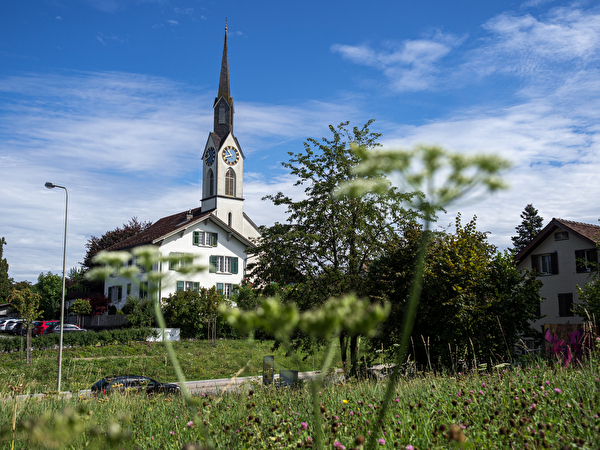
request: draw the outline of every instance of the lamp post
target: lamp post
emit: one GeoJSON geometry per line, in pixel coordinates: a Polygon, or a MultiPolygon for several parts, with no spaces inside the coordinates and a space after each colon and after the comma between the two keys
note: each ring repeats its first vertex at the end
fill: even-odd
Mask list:
{"type": "Polygon", "coordinates": [[[67,236],[68,197],[68,191],[66,187],[57,185],[47,181],[44,186],[49,189],[58,188],[64,189],[66,194],[65,221],[64,239],[63,260],[62,290],[60,322],[59,348],[58,365],[57,392],[60,393],[61,385],[62,360],[63,340],[64,313],[65,293],[66,260],[67,236]]]}

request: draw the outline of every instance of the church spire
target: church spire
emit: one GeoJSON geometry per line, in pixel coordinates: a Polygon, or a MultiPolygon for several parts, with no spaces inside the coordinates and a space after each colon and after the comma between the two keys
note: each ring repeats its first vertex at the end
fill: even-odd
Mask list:
{"type": "Polygon", "coordinates": [[[219,83],[218,93],[217,98],[222,96],[229,100],[230,98],[230,83],[229,74],[228,57],[227,34],[227,22],[226,22],[224,42],[223,52],[221,65],[221,69],[219,83]]]}
{"type": "Polygon", "coordinates": [[[234,113],[233,100],[230,94],[230,83],[228,59],[227,32],[227,22],[226,22],[224,42],[223,52],[217,97],[215,98],[214,109],[214,132],[222,141],[228,134],[233,132],[233,115],[234,113]]]}

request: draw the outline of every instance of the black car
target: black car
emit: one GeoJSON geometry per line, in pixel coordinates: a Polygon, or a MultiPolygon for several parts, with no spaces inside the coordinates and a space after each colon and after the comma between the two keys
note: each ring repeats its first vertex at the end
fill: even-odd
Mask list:
{"type": "Polygon", "coordinates": [[[180,393],[180,388],[177,384],[162,383],[148,377],[132,375],[125,376],[105,377],[93,384],[91,388],[92,393],[97,394],[108,394],[112,392],[126,392],[124,393],[144,392],[148,394],[161,393],[180,393]]]}
{"type": "MultiPolygon", "coordinates": [[[[27,333],[27,328],[25,327],[23,322],[19,322],[12,328],[11,333],[15,335],[20,335],[25,336],[27,333]]],[[[33,321],[31,325],[31,329],[32,329],[40,323],[39,321],[33,321]]]]}

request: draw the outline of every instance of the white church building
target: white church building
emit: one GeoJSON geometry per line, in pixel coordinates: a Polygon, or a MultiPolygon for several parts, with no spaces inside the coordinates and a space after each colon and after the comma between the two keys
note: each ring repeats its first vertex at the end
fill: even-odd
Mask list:
{"type": "MultiPolygon", "coordinates": [[[[183,275],[167,264],[154,268],[165,275],[158,289],[158,298],[166,297],[179,290],[216,287],[225,297],[231,296],[244,279],[247,260],[247,248],[255,246],[251,240],[260,236],[258,228],[243,210],[243,166],[245,158],[240,145],[233,133],[234,106],[230,91],[227,38],[226,28],[218,91],[214,104],[214,129],[209,134],[202,156],[203,173],[201,206],[161,218],[144,231],[109,248],[110,251],[130,251],[135,247],[152,245],[157,247],[161,255],[189,254],[194,256],[194,264],[203,264],[208,270],[192,275],[183,275]]],[[[124,278],[112,277],[105,280],[104,293],[118,309],[124,306],[127,295],[145,297],[148,290],[147,274],[141,274],[139,285],[124,278]]]]}

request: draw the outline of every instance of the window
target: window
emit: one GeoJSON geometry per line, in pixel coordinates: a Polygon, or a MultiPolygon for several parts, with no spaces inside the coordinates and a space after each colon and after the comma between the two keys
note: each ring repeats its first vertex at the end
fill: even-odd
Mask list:
{"type": "Polygon", "coordinates": [[[189,262],[182,259],[178,259],[186,255],[191,256],[191,255],[185,253],[177,252],[170,252],[169,255],[170,258],[174,258],[169,260],[169,270],[177,270],[182,267],[183,267],[188,264],[189,264],[189,262]]]}
{"type": "Polygon", "coordinates": [[[209,196],[213,196],[214,194],[214,174],[212,170],[213,169],[209,169],[208,174],[209,192],[209,196]]]}
{"type": "Polygon", "coordinates": [[[193,245],[198,246],[211,246],[216,247],[218,243],[218,233],[205,232],[201,231],[193,231],[193,245]]]}
{"type": "Polygon", "coordinates": [[[130,283],[128,283],[126,289],[126,295],[129,296],[131,295],[132,289],[132,284],[130,283]]]}
{"type": "Polygon", "coordinates": [[[219,107],[219,124],[225,124],[226,122],[226,107],[222,102],[219,107]]]}
{"type": "Polygon", "coordinates": [[[239,290],[239,285],[235,284],[222,283],[218,283],[216,284],[217,292],[227,298],[230,298],[232,294],[237,294],[239,290]]]}
{"type": "Polygon", "coordinates": [[[573,293],[564,293],[562,294],[558,294],[559,310],[559,317],[571,317],[574,315],[572,310],[573,304],[573,293]]]}
{"type": "Polygon", "coordinates": [[[566,231],[558,231],[560,232],[555,232],[554,235],[555,241],[566,240],[570,239],[569,238],[569,233],[566,231]]]}
{"type": "Polygon", "coordinates": [[[556,252],[547,254],[533,255],[531,256],[532,270],[534,270],[540,275],[553,275],[558,274],[558,255],[556,252]]]}
{"type": "Polygon", "coordinates": [[[234,172],[231,168],[227,170],[225,177],[225,195],[230,196],[235,196],[235,174],[234,172]]]}
{"type": "Polygon", "coordinates": [[[184,281],[177,281],[176,284],[176,290],[177,292],[187,290],[192,291],[199,292],[200,287],[200,283],[198,282],[184,281]]]}
{"type": "Polygon", "coordinates": [[[576,272],[579,273],[589,272],[593,270],[594,264],[598,262],[597,251],[596,247],[591,249],[581,250],[575,250],[576,266],[576,272]]]}
{"type": "Polygon", "coordinates": [[[238,257],[222,256],[211,255],[209,258],[209,273],[225,273],[238,274],[238,257]]]}
{"type": "Polygon", "coordinates": [[[123,290],[122,286],[110,286],[108,290],[108,297],[111,303],[118,303],[122,298],[122,294],[123,290]]]}
{"type": "Polygon", "coordinates": [[[148,299],[149,286],[148,282],[140,282],[139,289],[139,298],[142,299],[148,299]]]}

